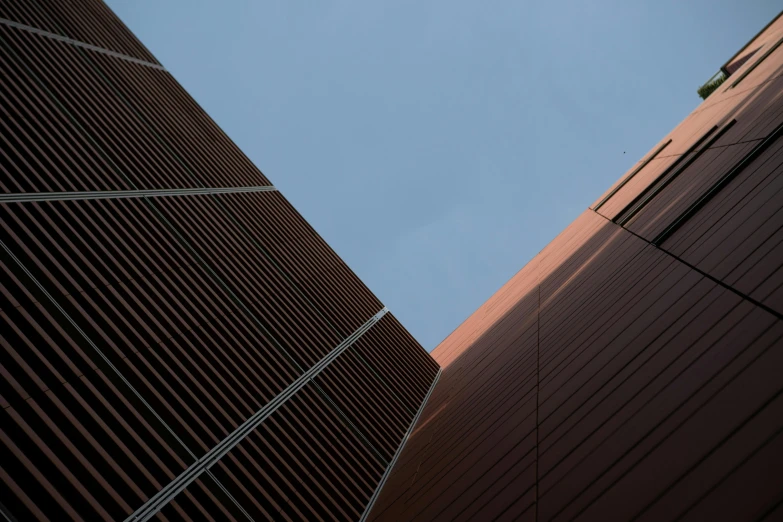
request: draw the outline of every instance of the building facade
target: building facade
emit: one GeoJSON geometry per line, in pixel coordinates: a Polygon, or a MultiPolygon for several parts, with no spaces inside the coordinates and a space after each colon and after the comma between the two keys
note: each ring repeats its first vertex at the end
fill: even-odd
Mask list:
{"type": "Polygon", "coordinates": [[[783,138],[783,19],[779,16],[722,68],[729,76],[710,96],[608,191],[451,334],[432,352],[443,373],[368,519],[375,521],[571,521],[783,521],[783,138]]]}
{"type": "Polygon", "coordinates": [[[0,5],[0,167],[2,236],[0,510],[8,520],[574,520],[781,520],[783,513],[783,165],[783,18],[778,17],[720,69],[729,76],[694,112],[436,348],[431,358],[387,310],[103,3],[97,0],[4,0],[0,5]]]}
{"type": "Polygon", "coordinates": [[[0,211],[2,248],[0,478],[0,510],[7,520],[357,520],[362,516],[439,373],[437,364],[101,1],[95,0],[3,0],[0,4],[0,211]]]}

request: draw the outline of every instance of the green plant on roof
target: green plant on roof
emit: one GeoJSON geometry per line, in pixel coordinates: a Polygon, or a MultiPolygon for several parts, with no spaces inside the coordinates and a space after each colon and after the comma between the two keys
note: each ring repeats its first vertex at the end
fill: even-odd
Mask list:
{"type": "Polygon", "coordinates": [[[722,72],[717,78],[712,79],[697,89],[698,95],[703,99],[705,99],[723,83],[728,77],[722,72]]]}

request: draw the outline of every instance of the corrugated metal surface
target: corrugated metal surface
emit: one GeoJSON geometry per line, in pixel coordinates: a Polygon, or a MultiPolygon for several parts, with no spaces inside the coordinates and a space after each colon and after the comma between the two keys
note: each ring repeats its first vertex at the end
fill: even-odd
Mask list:
{"type": "MultiPolygon", "coordinates": [[[[344,429],[342,421],[317,390],[310,385],[297,394],[225,457],[211,471],[254,519],[329,520],[333,519],[350,520],[358,517],[383,469],[382,464],[353,432],[344,429]]],[[[167,517],[182,502],[188,501],[178,496],[163,512],[167,517]]]]}
{"type": "Polygon", "coordinates": [[[120,187],[141,189],[270,185],[268,181],[243,155],[166,72],[121,60],[0,24],[0,41],[6,73],[17,80],[7,88],[17,97],[8,94],[3,102],[3,110],[16,117],[9,124],[28,129],[28,134],[40,134],[28,142],[20,131],[13,132],[22,143],[7,153],[15,164],[32,163],[31,172],[21,181],[16,175],[2,181],[7,191],[110,190],[120,187]],[[24,113],[35,113],[35,125],[24,113]],[[20,107],[19,103],[26,97],[29,101],[20,107]],[[73,154],[81,163],[73,165],[73,154]]]}
{"type": "MultiPolygon", "coordinates": [[[[364,333],[363,327],[384,307],[278,192],[177,195],[97,199],[35,200],[35,193],[269,186],[263,176],[165,71],[6,24],[0,24],[0,111],[0,182],[5,193],[27,193],[32,200],[0,204],[3,276],[1,380],[0,496],[4,513],[19,520],[124,519],[165,487],[182,479],[187,469],[271,403],[277,409],[225,455],[152,514],[160,520],[246,519],[355,520],[361,515],[440,367],[389,313],[364,333]],[[281,403],[276,397],[337,347],[357,335],[361,336],[301,389],[281,403]]],[[[3,2],[0,17],[154,63],[154,59],[101,2],[82,0],[70,2],[3,2]]]]}
{"type": "Polygon", "coordinates": [[[0,6],[0,17],[109,50],[154,63],[158,63],[152,55],[135,37],[103,2],[91,0],[62,0],[55,2],[43,0],[4,0],[0,6]]]}
{"type": "Polygon", "coordinates": [[[421,418],[368,519],[378,521],[417,520],[776,520],[780,513],[783,491],[778,471],[783,465],[783,272],[783,140],[774,141],[738,172],[735,167],[783,122],[783,51],[776,50],[734,90],[716,92],[647,155],[651,156],[668,138],[673,141],[639,170],[640,162],[596,203],[599,211],[587,210],[436,348],[433,354],[444,370],[421,418]],[[687,218],[657,246],[651,242],[683,215],[687,218]],[[632,217],[622,211],[633,201],[645,202],[632,217]]]}
{"type": "Polygon", "coordinates": [[[3,293],[2,318],[3,417],[2,428],[3,503],[18,520],[40,519],[64,520],[77,518],[116,520],[173,478],[193,461],[159,421],[139,404],[138,398],[84,342],[80,335],[25,274],[19,272],[3,250],[3,293]]]}

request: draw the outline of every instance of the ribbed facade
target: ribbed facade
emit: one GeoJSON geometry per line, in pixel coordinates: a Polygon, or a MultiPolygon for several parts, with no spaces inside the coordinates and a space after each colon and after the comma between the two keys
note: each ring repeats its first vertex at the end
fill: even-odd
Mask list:
{"type": "Polygon", "coordinates": [[[642,160],[439,345],[432,354],[444,370],[368,519],[375,521],[569,521],[783,521],[783,207],[783,18],[779,17],[727,64],[731,76],[642,160]]]}
{"type": "Polygon", "coordinates": [[[359,520],[439,372],[437,364],[101,1],[3,0],[0,4],[0,210],[2,222],[2,315],[0,455],[0,509],[12,520],[207,520],[359,520]]]}

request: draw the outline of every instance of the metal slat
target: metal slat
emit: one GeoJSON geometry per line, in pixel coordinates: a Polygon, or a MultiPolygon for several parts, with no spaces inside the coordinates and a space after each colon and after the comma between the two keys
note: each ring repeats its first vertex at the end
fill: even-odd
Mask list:
{"type": "Polygon", "coordinates": [[[276,188],[272,186],[261,186],[259,187],[237,187],[215,188],[132,190],[118,191],[93,191],[12,193],[0,194],[0,203],[17,203],[41,201],[82,200],[105,199],[115,199],[170,196],[183,196],[213,194],[262,192],[277,192],[276,188]]]}

